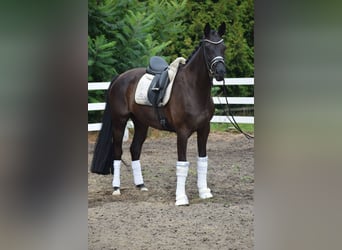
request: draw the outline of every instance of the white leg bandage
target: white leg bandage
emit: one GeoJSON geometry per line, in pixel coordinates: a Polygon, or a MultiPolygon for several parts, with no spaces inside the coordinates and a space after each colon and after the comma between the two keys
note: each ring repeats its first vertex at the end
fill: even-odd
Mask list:
{"type": "Polygon", "coordinates": [[[132,161],[132,168],[133,172],[134,182],[135,185],[139,185],[144,183],[143,180],[141,168],[140,160],[135,160],[137,161],[132,161]]]}
{"type": "Polygon", "coordinates": [[[113,187],[120,187],[120,170],[121,160],[114,160],[113,164],[114,170],[114,174],[112,184],[113,187]]]}
{"type": "Polygon", "coordinates": [[[197,184],[200,198],[204,199],[213,197],[210,190],[207,186],[207,174],[208,162],[208,158],[207,156],[205,157],[198,157],[197,162],[197,184]]]}
{"type": "Polygon", "coordinates": [[[189,203],[188,199],[185,192],[185,187],[186,179],[188,172],[189,166],[189,162],[179,161],[178,160],[176,167],[177,182],[176,193],[176,201],[175,205],[188,205],[189,203]]]}

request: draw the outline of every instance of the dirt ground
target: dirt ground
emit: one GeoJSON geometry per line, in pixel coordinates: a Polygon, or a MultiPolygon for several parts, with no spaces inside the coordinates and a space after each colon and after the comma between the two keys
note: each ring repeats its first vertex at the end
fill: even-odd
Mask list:
{"type": "MultiPolygon", "coordinates": [[[[210,133],[207,148],[209,160],[208,177],[208,186],[212,191],[214,198],[203,200],[199,199],[196,183],[196,165],[197,149],[196,134],[191,137],[188,144],[188,159],[191,163],[186,184],[186,191],[191,205],[178,207],[174,206],[176,183],[176,166],[177,155],[175,134],[156,131],[152,132],[144,144],[141,159],[144,181],[149,190],[148,192],[141,192],[135,188],[131,169],[122,165],[121,169],[121,196],[112,196],[112,175],[104,176],[88,173],[88,249],[211,249],[253,249],[253,201],[254,177],[253,140],[248,140],[242,135],[229,132],[210,133]]],[[[96,134],[88,134],[88,166],[91,162],[96,134]]],[[[131,136],[129,141],[125,142],[123,146],[123,160],[130,164],[129,146],[131,141],[131,136]]]]}

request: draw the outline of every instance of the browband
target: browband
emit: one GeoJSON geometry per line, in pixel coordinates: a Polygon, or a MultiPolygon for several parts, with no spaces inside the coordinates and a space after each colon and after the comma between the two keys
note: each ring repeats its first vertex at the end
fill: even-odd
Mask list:
{"type": "Polygon", "coordinates": [[[223,42],[223,39],[220,40],[216,42],[206,39],[203,39],[202,41],[211,43],[212,44],[219,44],[223,42]]]}

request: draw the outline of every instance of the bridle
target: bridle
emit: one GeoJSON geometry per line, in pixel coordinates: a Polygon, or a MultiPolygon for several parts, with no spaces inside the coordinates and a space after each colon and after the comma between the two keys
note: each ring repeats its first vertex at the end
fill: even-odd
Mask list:
{"type": "MultiPolygon", "coordinates": [[[[232,125],[248,139],[254,139],[254,136],[248,134],[243,131],[235,120],[235,119],[229,107],[228,98],[228,92],[226,84],[225,86],[225,81],[223,78],[223,91],[225,95],[226,101],[227,109],[225,109],[225,112],[228,118],[232,125]]],[[[225,65],[224,59],[222,56],[218,56],[214,57],[209,63],[208,58],[204,46],[203,49],[204,57],[209,74],[209,76],[214,77],[215,75],[214,68],[217,63],[221,62],[225,65]]],[[[223,42],[223,39],[220,40],[216,42],[212,41],[208,39],[205,39],[201,40],[201,43],[206,42],[216,45],[217,45],[223,42]]]]}
{"type": "MultiPolygon", "coordinates": [[[[209,61],[206,52],[205,47],[203,47],[203,50],[205,62],[210,76],[212,77],[215,76],[215,72],[214,70],[216,65],[220,62],[224,64],[225,66],[225,62],[223,57],[221,56],[217,56],[210,60],[210,63],[209,61]]],[[[223,43],[223,39],[220,40],[216,42],[208,39],[203,39],[202,38],[201,43],[204,44],[203,42],[207,42],[212,44],[217,45],[221,43],[223,43]]]]}

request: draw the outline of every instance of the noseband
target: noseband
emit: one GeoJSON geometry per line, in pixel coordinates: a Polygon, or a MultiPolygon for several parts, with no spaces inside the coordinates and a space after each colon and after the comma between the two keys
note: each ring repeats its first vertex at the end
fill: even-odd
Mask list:
{"type": "MultiPolygon", "coordinates": [[[[210,76],[215,76],[214,67],[217,63],[222,62],[225,66],[225,62],[223,57],[221,56],[217,56],[212,59],[211,60],[209,63],[206,52],[204,46],[203,48],[204,56],[206,63],[207,68],[210,76]]],[[[212,44],[217,45],[223,42],[223,39],[220,40],[216,42],[206,39],[204,39],[200,42],[207,42],[212,44]]]]}

